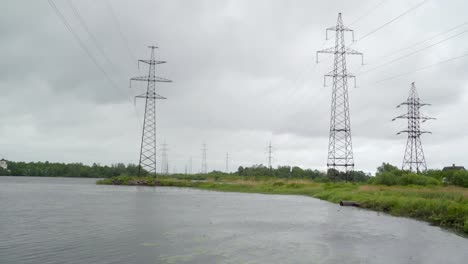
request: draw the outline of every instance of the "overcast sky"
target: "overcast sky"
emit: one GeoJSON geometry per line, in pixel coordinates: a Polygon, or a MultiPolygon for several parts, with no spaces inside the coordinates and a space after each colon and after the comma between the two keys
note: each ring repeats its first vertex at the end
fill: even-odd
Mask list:
{"type": "Polygon", "coordinates": [[[226,151],[230,156],[230,170],[254,164],[267,163],[267,145],[270,140],[274,148],[273,166],[291,165],[324,170],[326,166],[331,94],[331,87],[323,87],[323,75],[332,70],[332,58],[325,55],[315,64],[315,51],[333,44],[331,39],[325,43],[325,28],[336,25],[337,13],[342,11],[344,23],[355,30],[357,42],[351,47],[364,53],[366,66],[361,66],[359,57],[348,57],[348,70],[357,75],[358,87],[350,89],[351,126],[356,170],[372,171],[384,161],[401,166],[407,136],[395,134],[406,126],[405,120],[391,122],[392,118],[405,111],[394,107],[407,98],[411,82],[415,81],[421,99],[433,105],[422,110],[438,120],[424,123],[423,128],[434,132],[422,138],[428,168],[437,168],[454,163],[468,166],[467,154],[468,138],[466,133],[468,105],[468,56],[416,72],[418,68],[468,53],[468,33],[462,34],[432,47],[360,76],[364,72],[378,65],[438,42],[468,29],[468,24],[442,35],[436,35],[467,21],[468,2],[461,0],[429,0],[418,8],[363,39],[359,39],[422,1],[418,0],[380,1],[337,0],[329,1],[224,1],[220,0],[176,1],[72,0],[73,4],[108,59],[103,56],[66,0],[54,1],[73,29],[116,85],[112,85],[67,29],[47,1],[2,0],[0,23],[0,156],[9,160],[74,162],[110,164],[119,162],[138,163],[144,101],[133,102],[133,96],[145,92],[144,83],[129,88],[129,77],[147,75],[146,65],[137,66],[136,59],[149,59],[148,45],[160,46],[156,57],[169,62],[157,67],[157,75],[175,81],[169,84],[158,84],[157,92],[169,99],[157,101],[158,143],[166,141],[169,146],[170,171],[182,172],[192,156],[194,172],[199,172],[201,164],[201,144],[206,141],[208,170],[224,170],[226,151]],[[400,50],[433,36],[431,40],[409,49],[400,50]],[[413,72],[395,79],[380,81],[407,72],[413,72]]]}

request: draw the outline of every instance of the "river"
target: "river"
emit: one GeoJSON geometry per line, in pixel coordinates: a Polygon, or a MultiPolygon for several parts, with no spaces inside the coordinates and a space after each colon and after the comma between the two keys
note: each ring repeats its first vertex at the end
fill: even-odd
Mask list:
{"type": "Polygon", "coordinates": [[[313,198],[300,196],[229,193],[169,187],[155,187],[105,186],[95,185],[95,179],[21,177],[0,177],[0,264],[94,263],[309,263],[372,263],[393,264],[468,263],[468,239],[425,223],[405,218],[400,218],[361,209],[340,206],[313,198]]]}

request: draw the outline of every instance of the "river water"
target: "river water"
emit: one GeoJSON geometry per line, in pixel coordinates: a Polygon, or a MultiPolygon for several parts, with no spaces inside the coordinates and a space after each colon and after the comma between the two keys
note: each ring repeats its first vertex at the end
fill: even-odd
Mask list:
{"type": "Polygon", "coordinates": [[[344,207],[308,197],[215,192],[181,188],[159,187],[98,186],[93,179],[15,177],[0,177],[0,264],[59,263],[272,263],[425,263],[468,263],[468,239],[418,221],[390,216],[356,208],[344,207]]]}

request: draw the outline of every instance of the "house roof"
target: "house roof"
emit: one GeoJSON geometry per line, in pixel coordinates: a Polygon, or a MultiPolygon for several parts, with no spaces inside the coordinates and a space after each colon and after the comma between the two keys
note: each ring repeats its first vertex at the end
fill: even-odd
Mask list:
{"type": "Polygon", "coordinates": [[[443,170],[465,170],[464,166],[459,166],[451,165],[453,166],[448,166],[443,168],[443,170]]]}

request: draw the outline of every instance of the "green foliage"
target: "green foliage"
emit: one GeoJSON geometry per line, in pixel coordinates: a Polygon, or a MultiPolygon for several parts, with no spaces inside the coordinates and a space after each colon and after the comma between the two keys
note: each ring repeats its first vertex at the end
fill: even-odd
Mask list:
{"type": "Polygon", "coordinates": [[[420,175],[413,173],[407,173],[398,178],[400,185],[420,185],[424,186],[431,185],[439,185],[440,183],[439,181],[433,178],[426,176],[420,175]]]}
{"type": "Polygon", "coordinates": [[[438,185],[442,183],[464,187],[468,187],[468,172],[463,170],[429,170],[423,173],[417,174],[401,170],[394,166],[386,163],[383,163],[377,170],[376,177],[370,180],[370,183],[386,185],[420,185],[424,186],[429,185],[438,185]]]}
{"type": "Polygon", "coordinates": [[[138,166],[131,164],[127,165],[120,163],[109,166],[102,166],[95,163],[91,166],[80,163],[73,163],[67,164],[63,163],[37,162],[17,162],[9,161],[7,164],[9,169],[0,171],[0,175],[23,176],[33,176],[56,177],[76,177],[99,178],[105,178],[123,175],[138,175],[138,166]]]}
{"type": "Polygon", "coordinates": [[[403,171],[392,165],[384,163],[379,167],[377,168],[377,172],[375,177],[370,182],[374,184],[386,185],[390,186],[391,185],[419,185],[423,186],[432,185],[439,185],[440,181],[435,178],[419,174],[403,171]]]}
{"type": "Polygon", "coordinates": [[[334,181],[340,181],[361,182],[366,182],[370,179],[370,175],[368,175],[361,171],[352,171],[347,173],[338,171],[338,170],[333,169],[329,169],[327,173],[327,176],[329,180],[334,181]]]}
{"type": "MultiPolygon", "coordinates": [[[[235,174],[239,176],[246,177],[267,177],[267,176],[284,179],[313,179],[317,181],[325,182],[330,180],[326,173],[316,170],[307,169],[303,169],[297,166],[292,167],[290,166],[279,166],[276,168],[269,169],[269,168],[261,164],[248,167],[240,166],[235,174]]],[[[354,172],[353,177],[352,175],[351,180],[355,179],[357,181],[365,181],[369,177],[362,172],[354,172]]]]}
{"type": "Polygon", "coordinates": [[[464,187],[468,187],[468,171],[462,170],[456,170],[451,169],[447,170],[429,170],[423,174],[436,179],[447,184],[455,185],[464,187]]]}

